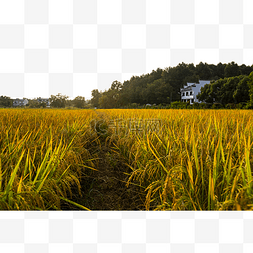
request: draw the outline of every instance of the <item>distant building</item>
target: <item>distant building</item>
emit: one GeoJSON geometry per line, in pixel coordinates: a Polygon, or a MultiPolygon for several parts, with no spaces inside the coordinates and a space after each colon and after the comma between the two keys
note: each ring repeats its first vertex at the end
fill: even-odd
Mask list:
{"type": "Polygon", "coordinates": [[[41,97],[37,98],[37,101],[40,103],[46,103],[46,106],[49,107],[50,105],[50,103],[49,98],[39,98],[41,97]]]}
{"type": "Polygon", "coordinates": [[[184,102],[190,102],[190,104],[197,103],[201,102],[196,97],[200,92],[201,87],[205,87],[203,86],[210,83],[210,81],[204,80],[200,80],[199,83],[187,83],[187,85],[183,86],[185,87],[180,89],[181,97],[181,101],[184,102]]]}
{"type": "Polygon", "coordinates": [[[26,106],[28,104],[28,100],[26,99],[17,99],[19,98],[13,100],[13,105],[14,107],[21,106],[26,106]]]}

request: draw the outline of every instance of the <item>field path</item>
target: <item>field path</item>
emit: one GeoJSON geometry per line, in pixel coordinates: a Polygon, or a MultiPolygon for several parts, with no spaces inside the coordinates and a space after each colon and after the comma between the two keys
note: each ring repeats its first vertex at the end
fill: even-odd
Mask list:
{"type": "MultiPolygon", "coordinates": [[[[91,156],[95,158],[94,164],[97,171],[93,170],[88,170],[83,178],[81,182],[82,188],[82,197],[78,196],[78,193],[72,200],[92,210],[145,210],[144,205],[146,193],[139,187],[131,184],[126,188],[126,185],[129,175],[125,174],[131,172],[129,168],[125,163],[124,159],[118,153],[113,150],[113,143],[106,142],[106,137],[102,135],[99,138],[99,142],[91,141],[86,148],[90,151],[91,156]]],[[[106,113],[96,112],[100,120],[107,117],[106,113]]]]}
{"type": "Polygon", "coordinates": [[[83,197],[77,197],[74,201],[92,210],[144,210],[145,193],[140,191],[140,187],[132,185],[126,188],[126,184],[128,177],[124,172],[129,172],[129,168],[125,165],[122,159],[116,153],[112,151],[110,147],[105,146],[98,150],[94,147],[90,147],[90,151],[93,150],[93,156],[97,155],[98,157],[97,161],[95,164],[95,168],[98,171],[90,171],[89,175],[85,176],[81,182],[82,186],[82,193],[83,197]]]}

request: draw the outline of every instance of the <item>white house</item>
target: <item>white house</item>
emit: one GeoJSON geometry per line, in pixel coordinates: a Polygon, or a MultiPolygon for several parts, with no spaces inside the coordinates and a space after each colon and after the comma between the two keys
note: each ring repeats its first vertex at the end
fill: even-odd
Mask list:
{"type": "Polygon", "coordinates": [[[45,103],[48,108],[50,105],[50,103],[49,98],[43,98],[39,97],[38,99],[37,97],[37,101],[40,103],[45,103]]]}
{"type": "Polygon", "coordinates": [[[28,104],[28,100],[26,99],[17,99],[19,98],[13,100],[13,106],[24,106],[28,104]]]}
{"type": "Polygon", "coordinates": [[[189,100],[190,104],[193,104],[195,101],[195,103],[199,103],[200,102],[196,97],[200,92],[201,87],[204,87],[205,84],[209,84],[210,82],[211,81],[204,80],[200,80],[199,83],[187,83],[187,85],[183,86],[185,87],[180,89],[181,97],[181,101],[184,102],[188,102],[189,100]]]}

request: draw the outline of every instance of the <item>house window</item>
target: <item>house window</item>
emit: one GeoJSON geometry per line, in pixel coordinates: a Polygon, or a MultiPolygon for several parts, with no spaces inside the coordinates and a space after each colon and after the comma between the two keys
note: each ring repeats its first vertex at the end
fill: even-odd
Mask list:
{"type": "Polygon", "coordinates": [[[182,96],[185,96],[185,93],[183,93],[182,96]]]}
{"type": "Polygon", "coordinates": [[[192,91],[191,90],[190,95],[192,95],[192,91]]]}
{"type": "Polygon", "coordinates": [[[188,92],[186,92],[186,96],[188,96],[188,92]]]}
{"type": "Polygon", "coordinates": [[[191,99],[191,103],[194,103],[194,99],[191,99]]]}

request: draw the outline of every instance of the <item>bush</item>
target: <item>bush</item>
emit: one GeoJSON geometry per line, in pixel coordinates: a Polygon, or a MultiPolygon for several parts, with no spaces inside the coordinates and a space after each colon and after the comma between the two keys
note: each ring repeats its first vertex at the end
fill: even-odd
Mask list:
{"type": "Polygon", "coordinates": [[[247,102],[242,102],[238,104],[240,107],[240,109],[246,109],[247,105],[247,102]]]}
{"type": "Polygon", "coordinates": [[[222,104],[220,103],[215,103],[212,105],[212,109],[220,109],[224,108],[222,104]]]}
{"type": "Polygon", "coordinates": [[[193,106],[194,109],[200,109],[201,108],[201,104],[199,103],[194,103],[193,106]]]}
{"type": "Polygon", "coordinates": [[[205,108],[207,109],[211,109],[213,105],[212,103],[206,103],[205,108]]]}
{"type": "Polygon", "coordinates": [[[245,107],[247,109],[253,109],[253,105],[251,101],[248,101],[245,107]]]}
{"type": "Polygon", "coordinates": [[[236,107],[236,105],[232,103],[227,103],[229,104],[226,104],[225,108],[228,109],[235,109],[236,107]]]}
{"type": "Polygon", "coordinates": [[[139,104],[135,103],[131,103],[133,104],[130,104],[129,108],[131,108],[135,109],[139,107],[139,104]]]}
{"type": "Polygon", "coordinates": [[[190,103],[187,103],[179,101],[174,101],[176,102],[171,103],[171,109],[186,109],[188,104],[190,103]]]}

